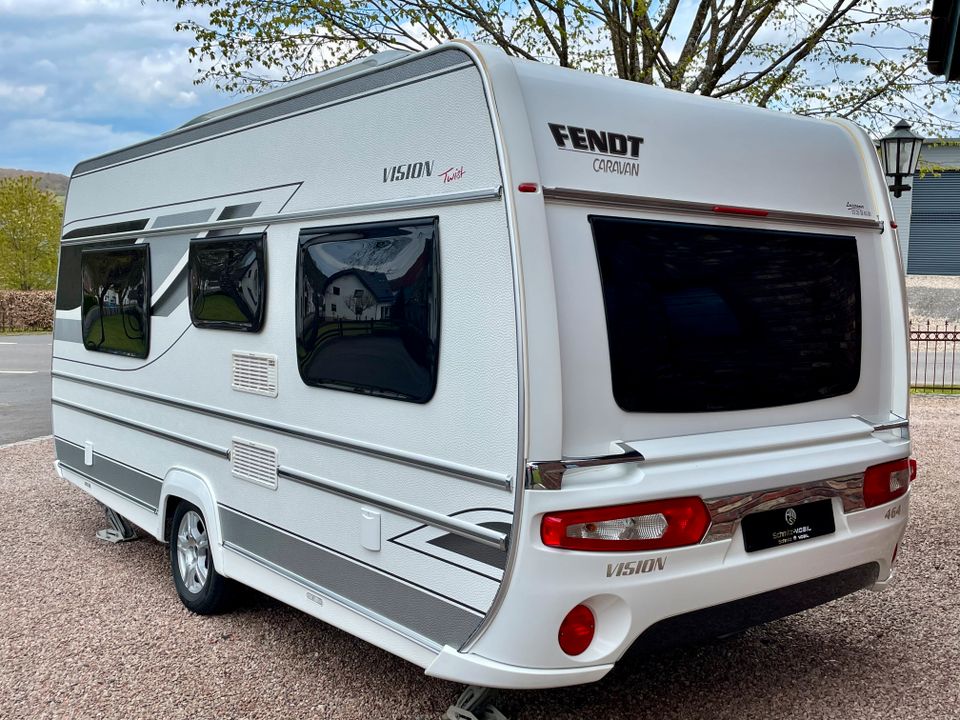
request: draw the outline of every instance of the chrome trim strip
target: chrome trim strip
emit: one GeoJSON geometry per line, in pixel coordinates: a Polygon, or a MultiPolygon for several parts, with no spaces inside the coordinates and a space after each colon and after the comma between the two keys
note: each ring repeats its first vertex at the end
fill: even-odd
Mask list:
{"type": "MultiPolygon", "coordinates": [[[[196,234],[210,230],[237,229],[286,222],[297,222],[329,219],[350,215],[419,209],[500,199],[503,187],[489,187],[474,190],[354,204],[326,208],[220,220],[132,231],[95,235],[76,240],[61,240],[62,246],[73,246],[97,242],[139,239],[170,235],[196,234]]],[[[70,232],[84,229],[78,226],[70,232]]]]}
{"type": "Polygon", "coordinates": [[[78,404],[57,398],[52,398],[52,404],[63,407],[110,422],[137,430],[199,450],[225,458],[229,458],[229,449],[223,447],[207,443],[173,432],[160,429],[154,426],[141,423],[125,418],[112,415],[85,407],[78,404]]]}
{"type": "Polygon", "coordinates": [[[619,194],[559,187],[549,188],[544,187],[543,192],[544,199],[549,201],[635,210],[644,210],[688,214],[701,216],[708,215],[713,218],[720,217],[781,222],[807,226],[846,227],[866,229],[883,232],[883,222],[876,218],[845,217],[788,211],[766,210],[767,214],[761,217],[755,216],[717,213],[713,210],[718,204],[619,194]]]}
{"type": "Polygon", "coordinates": [[[851,417],[863,422],[872,427],[874,432],[878,432],[896,429],[909,429],[909,420],[901,417],[893,413],[890,414],[898,419],[889,421],[883,421],[878,423],[870,420],[860,415],[852,415],[851,417]]]}
{"type": "Polygon", "coordinates": [[[615,443],[625,452],[620,454],[586,457],[569,457],[559,461],[539,461],[527,463],[526,471],[525,488],[539,490],[561,490],[564,473],[570,469],[586,468],[644,462],[645,458],[642,454],[624,443],[619,442],[615,443]]]}
{"type": "Polygon", "coordinates": [[[396,501],[389,500],[376,495],[343,485],[334,481],[281,466],[278,470],[278,476],[359,502],[374,505],[390,512],[449,532],[479,543],[505,551],[508,545],[508,535],[468,522],[396,501]]]}
{"type": "Polygon", "coordinates": [[[367,455],[503,489],[509,491],[512,486],[512,477],[505,475],[387,447],[327,434],[260,418],[247,416],[217,408],[209,407],[146,391],[138,390],[99,380],[83,377],[60,371],[51,371],[51,377],[105,389],[118,393],[203,414],[207,416],[274,432],[345,450],[367,455]]]}
{"type": "Polygon", "coordinates": [[[383,627],[396,633],[430,651],[437,652],[441,650],[440,645],[412,631],[408,628],[397,625],[389,620],[371,612],[365,608],[283,568],[244,549],[226,540],[223,544],[225,548],[264,568],[281,576],[306,590],[317,594],[328,600],[344,607],[374,622],[383,627]]]}
{"type": "Polygon", "coordinates": [[[743,518],[751,513],[812,502],[836,497],[841,499],[844,515],[864,509],[863,486],[864,473],[822,480],[799,485],[703,500],[711,516],[712,523],[701,544],[731,539],[743,518]]]}

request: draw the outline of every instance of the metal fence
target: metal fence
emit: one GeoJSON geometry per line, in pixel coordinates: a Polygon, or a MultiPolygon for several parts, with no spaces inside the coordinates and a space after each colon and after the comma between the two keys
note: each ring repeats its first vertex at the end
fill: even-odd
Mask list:
{"type": "Polygon", "coordinates": [[[917,393],[944,394],[960,394],[960,328],[957,323],[933,323],[927,321],[922,323],[911,322],[910,329],[911,371],[911,388],[917,393]]]}

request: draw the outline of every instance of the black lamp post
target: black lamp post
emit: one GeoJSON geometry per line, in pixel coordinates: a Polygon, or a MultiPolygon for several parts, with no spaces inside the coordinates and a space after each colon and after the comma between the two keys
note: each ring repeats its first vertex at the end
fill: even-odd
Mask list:
{"type": "Polygon", "coordinates": [[[893,193],[898,199],[904,191],[910,191],[912,186],[904,183],[904,179],[913,175],[917,169],[923,138],[910,130],[910,123],[901,119],[895,126],[892,132],[879,140],[882,163],[885,175],[894,179],[894,184],[888,186],[893,193]]]}

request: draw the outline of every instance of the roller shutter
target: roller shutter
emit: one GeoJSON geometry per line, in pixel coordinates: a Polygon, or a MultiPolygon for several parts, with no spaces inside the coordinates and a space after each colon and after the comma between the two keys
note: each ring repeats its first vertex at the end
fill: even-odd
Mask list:
{"type": "Polygon", "coordinates": [[[909,231],[908,274],[924,275],[960,275],[960,171],[949,171],[937,176],[913,177],[912,215],[909,231]]]}

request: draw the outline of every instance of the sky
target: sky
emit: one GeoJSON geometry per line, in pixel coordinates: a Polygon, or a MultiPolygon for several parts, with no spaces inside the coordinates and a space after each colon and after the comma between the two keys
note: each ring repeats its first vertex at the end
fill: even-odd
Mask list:
{"type": "Polygon", "coordinates": [[[68,174],[79,161],[156,135],[180,125],[199,114],[232,103],[236,99],[207,85],[193,85],[197,67],[189,63],[187,54],[193,35],[174,31],[175,22],[188,17],[172,5],[149,0],[27,0],[0,0],[0,167],[68,174]]]}
{"type": "MultiPolygon", "coordinates": [[[[206,85],[194,85],[198,67],[189,62],[187,50],[195,42],[191,33],[176,33],[175,24],[190,17],[171,3],[154,0],[0,0],[0,168],[47,171],[68,174],[79,161],[140,141],[176,127],[198,115],[235,102],[237,98],[206,85]]],[[[935,108],[939,114],[960,123],[960,112],[953,105],[935,108]]],[[[691,10],[692,3],[682,1],[680,15],[691,10]]]]}

